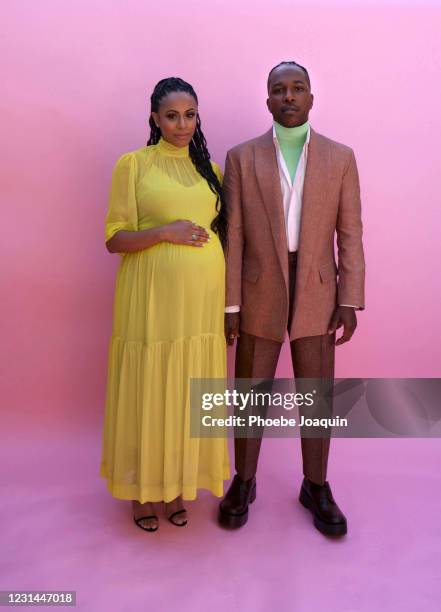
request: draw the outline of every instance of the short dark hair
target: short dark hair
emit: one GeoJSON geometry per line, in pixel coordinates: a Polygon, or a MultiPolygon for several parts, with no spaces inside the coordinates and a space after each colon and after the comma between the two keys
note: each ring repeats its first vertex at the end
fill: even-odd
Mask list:
{"type": "Polygon", "coordinates": [[[267,84],[267,88],[269,91],[269,84],[271,75],[274,70],[279,67],[283,65],[289,65],[291,66],[300,68],[304,73],[309,87],[311,87],[310,77],[306,68],[294,61],[282,61],[271,69],[268,75],[267,84]]]}

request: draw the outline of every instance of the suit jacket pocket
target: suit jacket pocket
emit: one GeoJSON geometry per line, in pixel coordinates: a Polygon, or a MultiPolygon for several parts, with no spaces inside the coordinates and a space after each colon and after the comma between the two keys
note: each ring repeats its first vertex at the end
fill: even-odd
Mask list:
{"type": "Polygon", "coordinates": [[[328,282],[336,278],[337,274],[337,268],[334,261],[330,262],[319,267],[319,272],[322,283],[328,282]]]}
{"type": "Polygon", "coordinates": [[[243,268],[242,275],[244,279],[250,282],[255,283],[260,275],[260,270],[258,266],[254,263],[245,260],[243,263],[243,268]]]}

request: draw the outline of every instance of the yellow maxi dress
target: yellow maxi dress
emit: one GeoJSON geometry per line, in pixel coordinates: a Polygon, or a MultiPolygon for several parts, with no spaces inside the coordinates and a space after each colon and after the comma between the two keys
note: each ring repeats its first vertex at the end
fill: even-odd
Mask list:
{"type": "MultiPolygon", "coordinates": [[[[112,333],[109,345],[106,400],[100,473],[113,497],[141,502],[170,501],[179,495],[188,500],[195,499],[199,488],[209,489],[218,498],[223,495],[223,481],[230,477],[227,438],[190,438],[190,417],[189,396],[190,378],[226,378],[226,345],[224,335],[225,262],[220,241],[210,227],[215,214],[216,197],[190,160],[188,147],[176,147],[161,138],[158,144],[144,147],[124,155],[118,160],[114,169],[105,228],[106,242],[119,230],[136,231],[159,226],[178,220],[189,220],[206,228],[212,239],[203,248],[163,242],[140,251],[122,254],[116,278],[112,333]]],[[[218,177],[222,179],[219,167],[211,163],[218,177]]]]}

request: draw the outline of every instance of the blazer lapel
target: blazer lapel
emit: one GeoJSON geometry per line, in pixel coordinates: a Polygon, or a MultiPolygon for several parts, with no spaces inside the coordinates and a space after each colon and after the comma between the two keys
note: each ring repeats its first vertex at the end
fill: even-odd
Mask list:
{"type": "Polygon", "coordinates": [[[255,145],[255,170],[257,179],[257,183],[260,191],[263,204],[267,214],[275,247],[280,263],[286,286],[288,292],[288,266],[287,255],[288,249],[286,236],[285,221],[283,205],[283,199],[280,182],[280,178],[277,160],[276,153],[273,141],[273,130],[272,128],[261,137],[259,144],[255,145]]]}
{"type": "Polygon", "coordinates": [[[322,217],[321,211],[327,200],[326,195],[329,182],[331,165],[329,145],[312,129],[311,129],[303,191],[297,266],[296,279],[296,298],[300,294],[299,290],[306,284],[316,244],[320,234],[320,224],[322,217]]]}

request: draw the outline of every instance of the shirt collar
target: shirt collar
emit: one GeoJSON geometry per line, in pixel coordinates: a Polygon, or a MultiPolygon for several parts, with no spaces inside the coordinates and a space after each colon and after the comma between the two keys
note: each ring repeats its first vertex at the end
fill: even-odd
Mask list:
{"type": "MultiPolygon", "coordinates": [[[[273,142],[278,146],[280,146],[280,145],[277,138],[277,134],[275,128],[274,121],[272,125],[273,138],[273,142]]],[[[310,136],[311,128],[309,124],[306,139],[304,144],[304,148],[308,146],[310,140],[310,136]]]]}

